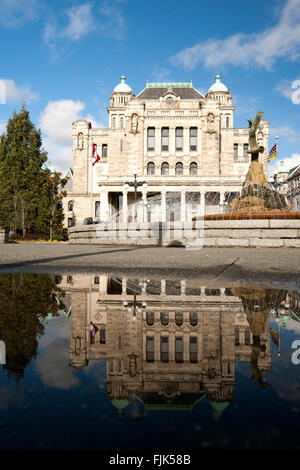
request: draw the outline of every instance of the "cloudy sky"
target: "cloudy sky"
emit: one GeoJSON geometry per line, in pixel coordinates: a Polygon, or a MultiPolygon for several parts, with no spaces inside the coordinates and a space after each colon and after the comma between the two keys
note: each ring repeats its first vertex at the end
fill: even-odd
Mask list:
{"type": "MultiPolygon", "coordinates": [[[[271,127],[270,148],[275,142],[275,135],[279,137],[280,158],[285,158],[290,168],[300,162],[300,0],[217,0],[210,2],[199,0],[174,1],[168,0],[153,0],[146,2],[135,0],[109,0],[75,1],[59,0],[0,0],[0,43],[2,59],[0,73],[0,133],[5,130],[6,121],[24,100],[33,121],[42,131],[44,146],[51,162],[58,170],[65,170],[72,165],[71,138],[71,122],[79,118],[89,119],[95,127],[105,127],[107,123],[106,107],[109,102],[109,95],[123,73],[136,95],[144,88],[146,81],[193,81],[194,87],[205,93],[219,72],[223,81],[231,90],[236,108],[234,126],[247,127],[246,119],[254,116],[257,110],[262,110],[271,127]]],[[[273,168],[278,163],[275,159],[269,167],[273,168]]]]}

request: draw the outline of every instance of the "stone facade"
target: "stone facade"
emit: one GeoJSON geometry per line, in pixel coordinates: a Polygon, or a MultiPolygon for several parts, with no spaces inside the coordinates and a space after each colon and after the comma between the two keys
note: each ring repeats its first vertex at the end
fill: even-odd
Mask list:
{"type": "MultiPolygon", "coordinates": [[[[134,189],[125,185],[135,173],[139,181],[147,183],[138,188],[137,198],[146,212],[147,221],[151,221],[152,214],[151,200],[155,200],[155,204],[160,210],[160,221],[168,220],[171,205],[175,214],[175,220],[190,220],[189,210],[195,215],[195,204],[207,206],[210,212],[220,212],[241,189],[251,159],[247,153],[248,129],[239,129],[234,127],[234,108],[231,94],[217,76],[217,81],[204,96],[194,88],[191,82],[175,83],[147,83],[145,88],[136,97],[125,81],[125,77],[121,77],[121,82],[110,95],[110,105],[108,109],[109,128],[93,128],[90,122],[79,120],[73,123],[73,188],[70,196],[74,203],[73,215],[77,223],[82,223],[85,217],[91,217],[95,220],[107,221],[121,210],[125,219],[133,215],[130,207],[134,200],[134,189]],[[97,147],[97,153],[102,159],[92,167],[91,158],[91,148],[94,143],[97,147]]],[[[263,120],[263,129],[257,137],[266,150],[259,158],[267,174],[267,156],[269,129],[269,123],[263,120]]]]}
{"type": "Polygon", "coordinates": [[[235,381],[235,363],[249,361],[255,378],[261,386],[265,372],[271,369],[269,318],[271,308],[277,309],[286,298],[286,292],[263,289],[231,288],[202,288],[198,280],[141,280],[126,278],[111,278],[104,274],[83,275],[77,274],[72,276],[64,276],[59,287],[71,293],[70,366],[79,369],[87,366],[89,361],[106,360],[107,392],[109,398],[121,413],[134,395],[143,401],[146,409],[162,408],[189,409],[201,398],[208,398],[217,414],[228,405],[233,397],[235,381]],[[136,312],[125,304],[134,300],[134,295],[140,306],[136,312]],[[91,324],[99,328],[91,341],[91,324]]]}
{"type": "Polygon", "coordinates": [[[285,163],[283,159],[279,163],[279,168],[275,171],[270,183],[280,194],[284,195],[288,203],[292,206],[292,210],[295,212],[300,212],[300,164],[293,168],[289,170],[285,167],[285,163]]]}

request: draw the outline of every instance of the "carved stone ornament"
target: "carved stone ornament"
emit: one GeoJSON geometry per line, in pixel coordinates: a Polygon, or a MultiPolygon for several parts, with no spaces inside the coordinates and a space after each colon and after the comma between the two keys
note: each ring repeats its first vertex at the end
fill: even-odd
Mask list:
{"type": "Polygon", "coordinates": [[[133,115],[132,113],[131,120],[131,133],[136,134],[138,133],[138,116],[135,112],[133,115]]]}
{"type": "Polygon", "coordinates": [[[78,135],[77,140],[77,147],[79,150],[83,150],[84,146],[84,141],[83,134],[81,131],[78,135]]]}
{"type": "Polygon", "coordinates": [[[207,128],[208,132],[215,132],[214,126],[215,118],[214,120],[214,115],[213,113],[209,113],[207,117],[207,128]]]}

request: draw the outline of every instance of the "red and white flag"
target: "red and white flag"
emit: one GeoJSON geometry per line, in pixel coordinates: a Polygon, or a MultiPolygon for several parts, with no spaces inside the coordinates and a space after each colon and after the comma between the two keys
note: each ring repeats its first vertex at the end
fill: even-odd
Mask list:
{"type": "Polygon", "coordinates": [[[95,337],[98,330],[98,327],[91,322],[90,325],[90,344],[94,344],[95,342],[95,337]]]}
{"type": "Polygon", "coordinates": [[[95,144],[93,142],[92,155],[92,165],[96,165],[94,164],[100,161],[100,157],[97,152],[97,148],[95,144]]]}

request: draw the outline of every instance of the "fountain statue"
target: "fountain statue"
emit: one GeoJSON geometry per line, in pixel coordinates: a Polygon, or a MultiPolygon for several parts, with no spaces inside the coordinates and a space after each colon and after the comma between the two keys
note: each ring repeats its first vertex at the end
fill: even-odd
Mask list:
{"type": "Polygon", "coordinates": [[[264,113],[258,111],[254,120],[248,120],[249,124],[249,139],[250,149],[247,153],[251,154],[251,162],[242,190],[241,195],[234,199],[230,205],[230,213],[242,215],[246,218],[259,215],[275,217],[282,215],[292,209],[287,204],[284,196],[273,190],[269,186],[263,168],[263,164],[259,162],[259,153],[264,153],[264,147],[258,145],[256,138],[256,131],[262,129],[260,122],[264,113]]]}

